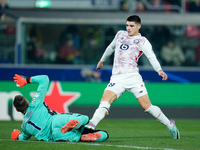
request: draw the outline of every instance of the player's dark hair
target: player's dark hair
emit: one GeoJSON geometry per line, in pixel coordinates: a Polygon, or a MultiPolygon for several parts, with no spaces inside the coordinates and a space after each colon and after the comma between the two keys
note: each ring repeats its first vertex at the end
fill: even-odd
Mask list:
{"type": "Polygon", "coordinates": [[[128,17],[126,21],[136,22],[134,23],[138,24],[141,24],[141,20],[139,16],[135,15],[132,15],[128,17]]]}
{"type": "Polygon", "coordinates": [[[17,110],[18,111],[22,113],[24,113],[27,109],[29,105],[28,104],[26,98],[21,95],[16,95],[18,96],[15,96],[13,103],[14,106],[17,110]]]}

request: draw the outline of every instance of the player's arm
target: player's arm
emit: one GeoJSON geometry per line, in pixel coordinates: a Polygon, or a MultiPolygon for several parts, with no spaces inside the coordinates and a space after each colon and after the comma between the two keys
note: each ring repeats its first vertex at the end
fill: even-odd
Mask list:
{"type": "Polygon", "coordinates": [[[31,137],[31,135],[24,132],[18,136],[18,140],[29,140],[31,137]]]}
{"type": "Polygon", "coordinates": [[[102,68],[103,66],[103,62],[105,62],[110,55],[114,52],[116,43],[116,35],[115,38],[113,40],[106,49],[100,60],[97,65],[96,70],[98,70],[102,68]]]}
{"type": "Polygon", "coordinates": [[[158,72],[158,75],[161,76],[162,76],[162,80],[167,80],[168,77],[166,73],[164,72],[163,71],[160,64],[157,59],[155,54],[154,53],[152,49],[152,47],[148,40],[147,39],[143,46],[143,49],[142,50],[145,55],[148,59],[150,63],[156,72],[158,72]]]}
{"type": "Polygon", "coordinates": [[[18,129],[14,129],[14,130],[11,135],[11,139],[14,140],[29,140],[31,136],[30,134],[26,134],[25,132],[21,133],[18,129]]]}
{"type": "Polygon", "coordinates": [[[14,82],[18,85],[21,87],[22,87],[28,83],[38,83],[39,85],[37,89],[37,91],[35,97],[36,98],[41,100],[44,101],[44,98],[46,94],[48,88],[49,80],[48,76],[47,75],[43,75],[33,76],[29,78],[29,77],[22,76],[17,74],[15,74],[14,78],[13,76],[14,82]]]}
{"type": "Polygon", "coordinates": [[[37,89],[36,95],[35,96],[36,98],[42,100],[40,101],[44,101],[44,98],[47,92],[48,87],[49,83],[49,79],[47,75],[37,75],[39,76],[34,76],[31,78],[31,82],[34,83],[38,83],[39,85],[37,89]]]}

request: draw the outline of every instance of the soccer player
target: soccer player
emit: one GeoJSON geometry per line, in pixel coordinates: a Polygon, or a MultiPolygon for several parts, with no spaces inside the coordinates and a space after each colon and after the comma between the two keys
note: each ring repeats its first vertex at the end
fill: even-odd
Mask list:
{"type": "Polygon", "coordinates": [[[16,140],[29,140],[31,136],[35,136],[38,140],[47,141],[68,141],[72,142],[85,141],[104,141],[109,137],[106,131],[97,130],[93,130],[83,127],[89,122],[89,117],[84,115],[78,114],[72,114],[62,113],[58,114],[58,113],[49,109],[47,105],[44,101],[45,96],[47,91],[49,80],[48,76],[44,75],[40,75],[31,77],[26,77],[15,74],[14,80],[21,88],[28,83],[38,83],[39,85],[36,93],[34,97],[30,103],[26,98],[20,95],[15,96],[13,104],[17,111],[21,112],[24,116],[23,118],[23,122],[21,126],[23,133],[22,133],[17,129],[14,130],[11,135],[11,139],[16,140]]]}
{"type": "Polygon", "coordinates": [[[136,98],[141,107],[145,110],[144,111],[150,114],[167,127],[169,131],[172,135],[174,139],[180,139],[180,134],[174,122],[169,120],[164,114],[159,107],[151,104],[145,85],[139,71],[137,62],[140,56],[144,53],[150,62],[156,72],[158,72],[158,75],[162,77],[162,80],[167,80],[167,75],[162,69],[152,49],[150,42],[143,36],[138,32],[141,27],[141,21],[140,17],[136,15],[132,15],[127,18],[126,23],[126,31],[121,31],[123,30],[118,31],[112,42],[110,44],[106,49],[103,55],[98,63],[96,68],[97,70],[102,68],[103,64],[110,55],[114,52],[114,60],[112,74],[110,81],[105,90],[101,99],[100,104],[93,115],[92,120],[91,118],[90,122],[85,126],[90,129],[95,129],[98,123],[108,114],[111,104],[116,100],[126,91],[132,93],[136,98]]]}

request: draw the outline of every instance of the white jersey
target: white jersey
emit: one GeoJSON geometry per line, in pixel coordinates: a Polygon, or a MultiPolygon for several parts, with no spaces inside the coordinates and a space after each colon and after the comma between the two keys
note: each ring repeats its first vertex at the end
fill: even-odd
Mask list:
{"type": "Polygon", "coordinates": [[[138,62],[139,57],[144,53],[150,62],[156,72],[157,71],[162,70],[160,65],[152,49],[152,47],[149,41],[143,36],[142,37],[140,33],[139,36],[134,36],[132,37],[128,35],[127,31],[125,31],[119,30],[112,42],[111,43],[106,49],[101,59],[103,62],[114,52],[114,61],[112,73],[113,75],[120,74],[128,73],[137,72],[139,71],[137,62],[138,62]]]}

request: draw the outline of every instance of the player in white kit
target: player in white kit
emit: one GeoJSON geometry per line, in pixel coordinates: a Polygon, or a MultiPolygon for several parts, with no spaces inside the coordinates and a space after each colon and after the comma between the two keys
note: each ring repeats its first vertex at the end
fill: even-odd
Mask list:
{"type": "Polygon", "coordinates": [[[112,74],[110,81],[104,92],[99,106],[96,110],[92,118],[86,127],[91,129],[95,129],[98,123],[107,115],[108,115],[109,109],[112,103],[116,100],[126,91],[130,92],[135,96],[138,101],[140,105],[144,110],[146,112],[150,114],[167,127],[169,131],[172,135],[174,139],[180,139],[180,134],[174,122],[168,119],[164,114],[159,107],[151,104],[147,91],[142,78],[139,72],[138,66],[137,62],[140,56],[144,53],[150,62],[156,72],[158,72],[158,75],[162,77],[162,80],[167,80],[167,74],[163,72],[161,67],[152,49],[150,42],[143,36],[138,32],[141,27],[141,21],[140,17],[136,15],[132,15],[127,18],[126,23],[126,31],[121,31],[123,30],[118,31],[110,45],[106,49],[102,57],[97,65],[97,70],[102,68],[103,64],[112,53],[114,53],[114,60],[112,74]]]}

